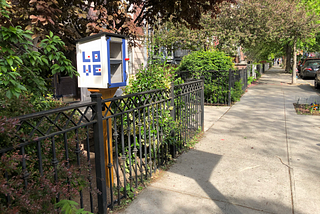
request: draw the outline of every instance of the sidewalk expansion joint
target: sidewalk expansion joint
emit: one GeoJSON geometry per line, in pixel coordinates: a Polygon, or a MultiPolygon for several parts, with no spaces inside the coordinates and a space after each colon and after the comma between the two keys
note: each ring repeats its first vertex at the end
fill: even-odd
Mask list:
{"type": "Polygon", "coordinates": [[[216,120],[206,131],[203,132],[206,132],[212,128],[221,118],[222,120],[222,118],[225,114],[229,112],[229,110],[233,107],[231,106],[216,120]]]}
{"type": "Polygon", "coordinates": [[[203,196],[195,194],[188,193],[180,191],[178,191],[161,187],[157,187],[152,185],[150,186],[157,189],[161,189],[164,190],[181,194],[204,199],[211,200],[215,202],[219,202],[228,204],[244,208],[252,210],[257,211],[268,214],[275,214],[277,213],[267,211],[260,209],[255,208],[243,205],[235,203],[232,203],[232,202],[219,199],[215,199],[208,197],[203,196]]]}
{"type": "Polygon", "coordinates": [[[294,183],[293,172],[293,168],[289,166],[290,164],[289,144],[288,135],[287,124],[287,120],[286,113],[287,115],[286,108],[286,101],[285,94],[283,88],[284,87],[281,87],[283,94],[284,113],[285,130],[286,140],[286,145],[287,163],[289,164],[284,164],[280,158],[280,160],[282,163],[288,167],[288,171],[290,184],[291,202],[292,210],[292,214],[296,213],[295,212],[294,207],[294,183]]]}

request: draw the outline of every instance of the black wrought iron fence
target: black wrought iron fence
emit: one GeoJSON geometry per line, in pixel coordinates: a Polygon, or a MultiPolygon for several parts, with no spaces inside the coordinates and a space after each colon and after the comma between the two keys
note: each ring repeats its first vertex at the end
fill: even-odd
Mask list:
{"type": "Polygon", "coordinates": [[[246,69],[240,69],[242,70],[230,71],[229,72],[229,89],[233,88],[235,87],[235,83],[240,81],[242,85],[242,90],[245,91],[248,85],[248,73],[246,69]]]}
{"type": "MultiPolygon", "coordinates": [[[[202,80],[197,80],[176,86],[172,85],[171,90],[156,90],[103,100],[101,100],[101,94],[91,94],[92,102],[88,103],[75,105],[19,117],[19,122],[16,126],[17,133],[9,142],[17,142],[12,145],[2,144],[0,151],[2,166],[5,158],[11,155],[19,154],[18,172],[6,168],[2,170],[5,176],[6,185],[11,186],[13,180],[19,178],[25,190],[32,188],[34,184],[43,182],[54,189],[51,196],[56,202],[65,199],[70,199],[80,203],[80,207],[95,213],[105,213],[116,204],[120,204],[123,198],[131,197],[133,193],[132,188],[136,188],[152,175],[161,166],[166,164],[180,152],[197,132],[203,130],[204,110],[203,112],[204,94],[202,80]]],[[[3,196],[7,206],[13,205],[17,199],[12,198],[9,193],[0,193],[0,198],[3,196]]],[[[46,191],[46,187],[41,185],[42,191],[46,191]]]]}
{"type": "Polygon", "coordinates": [[[235,83],[239,81],[242,85],[242,89],[244,92],[247,87],[247,80],[248,76],[247,73],[247,69],[240,69],[242,70],[216,71],[201,71],[197,72],[193,71],[180,71],[177,76],[181,78],[186,81],[190,81],[195,79],[204,78],[204,101],[206,105],[231,105],[232,99],[231,94],[232,89],[235,88],[235,83]]]}

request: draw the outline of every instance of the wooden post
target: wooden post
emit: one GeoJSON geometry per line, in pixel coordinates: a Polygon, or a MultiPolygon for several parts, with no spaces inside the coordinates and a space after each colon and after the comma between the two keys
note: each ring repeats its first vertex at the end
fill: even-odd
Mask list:
{"type": "MultiPolygon", "coordinates": [[[[108,125],[109,131],[108,130],[107,132],[107,122],[105,119],[103,122],[103,126],[104,146],[105,158],[106,178],[106,183],[109,188],[111,182],[113,185],[113,171],[111,167],[110,171],[111,169],[111,177],[110,179],[110,174],[108,166],[109,162],[109,159],[108,154],[110,154],[111,165],[112,164],[113,166],[113,159],[112,140],[112,123],[111,119],[108,119],[108,125]],[[108,147],[107,142],[108,144],[108,138],[109,137],[110,147],[110,153],[108,153],[108,147]],[[108,136],[108,132],[110,133],[109,134],[109,136],[108,136]]],[[[102,95],[102,99],[106,99],[114,97],[114,95],[118,87],[114,88],[102,89],[87,89],[92,93],[101,93],[102,95]]],[[[107,109],[106,109],[101,113],[104,115],[107,109]]],[[[109,107],[110,103],[109,101],[107,104],[106,102],[107,107],[109,107]]],[[[109,113],[105,116],[109,116],[110,115],[110,111],[109,113]]]]}

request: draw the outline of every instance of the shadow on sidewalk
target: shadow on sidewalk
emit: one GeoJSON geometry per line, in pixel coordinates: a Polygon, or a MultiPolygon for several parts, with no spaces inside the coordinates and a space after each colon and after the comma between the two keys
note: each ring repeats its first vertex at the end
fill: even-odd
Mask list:
{"type": "MultiPolygon", "coordinates": [[[[231,203],[210,181],[215,178],[211,178],[211,175],[217,165],[222,157],[221,155],[214,154],[196,150],[192,150],[187,153],[188,157],[182,164],[184,166],[173,167],[170,172],[193,179],[197,183],[210,199],[214,201],[217,207],[219,207],[222,212],[226,214],[229,213],[241,214],[242,212],[239,211],[236,206],[231,203]]],[[[226,177],[226,182],[228,179],[226,177]]],[[[189,188],[192,189],[192,187],[189,188]]]]}
{"type": "Polygon", "coordinates": [[[291,207],[287,207],[278,201],[270,201],[262,197],[259,199],[254,198],[250,195],[241,198],[233,196],[239,189],[244,187],[239,185],[238,189],[232,190],[235,186],[234,181],[234,174],[222,171],[219,178],[212,176],[218,172],[213,173],[216,167],[219,163],[222,157],[221,155],[195,150],[191,150],[179,158],[177,163],[171,167],[168,173],[162,178],[151,186],[139,196],[137,201],[135,201],[124,213],[138,213],[142,214],[149,213],[159,214],[164,213],[170,214],[181,213],[198,213],[231,214],[282,213],[292,213],[291,207]],[[214,182],[220,182],[218,186],[225,185],[229,191],[224,194],[215,187],[214,182]],[[261,198],[265,199],[262,202],[261,198]]]}
{"type": "MultiPolygon", "coordinates": [[[[217,189],[213,183],[216,182],[220,182],[219,186],[224,185],[228,190],[228,185],[232,189],[236,186],[234,176],[230,170],[226,172],[218,172],[223,179],[215,177],[217,171],[213,173],[223,156],[207,152],[196,150],[192,150],[186,154],[188,158],[183,158],[182,162],[171,168],[170,172],[193,179],[201,188],[205,194],[202,193],[194,187],[189,186],[186,184],[181,184],[181,190],[184,194],[186,192],[190,194],[194,197],[205,197],[205,195],[210,198],[215,205],[216,210],[213,209],[212,204],[206,204],[209,206],[202,206],[201,213],[215,213],[218,207],[221,211],[216,213],[230,214],[264,213],[277,213],[280,211],[284,213],[292,213],[292,208],[284,205],[279,202],[264,200],[266,201],[260,201],[249,195],[245,198],[239,198],[232,196],[243,186],[239,186],[238,190],[230,191],[224,194],[217,189]]],[[[188,210],[184,213],[191,213],[191,210],[188,210]]],[[[184,209],[180,207],[179,209],[184,209]]]]}

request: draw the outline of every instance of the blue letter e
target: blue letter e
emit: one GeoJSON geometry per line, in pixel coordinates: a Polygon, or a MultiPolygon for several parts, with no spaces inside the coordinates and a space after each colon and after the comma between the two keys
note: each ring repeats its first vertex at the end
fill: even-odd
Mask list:
{"type": "Polygon", "coordinates": [[[93,65],[93,75],[96,76],[101,76],[101,65],[93,65]]]}

